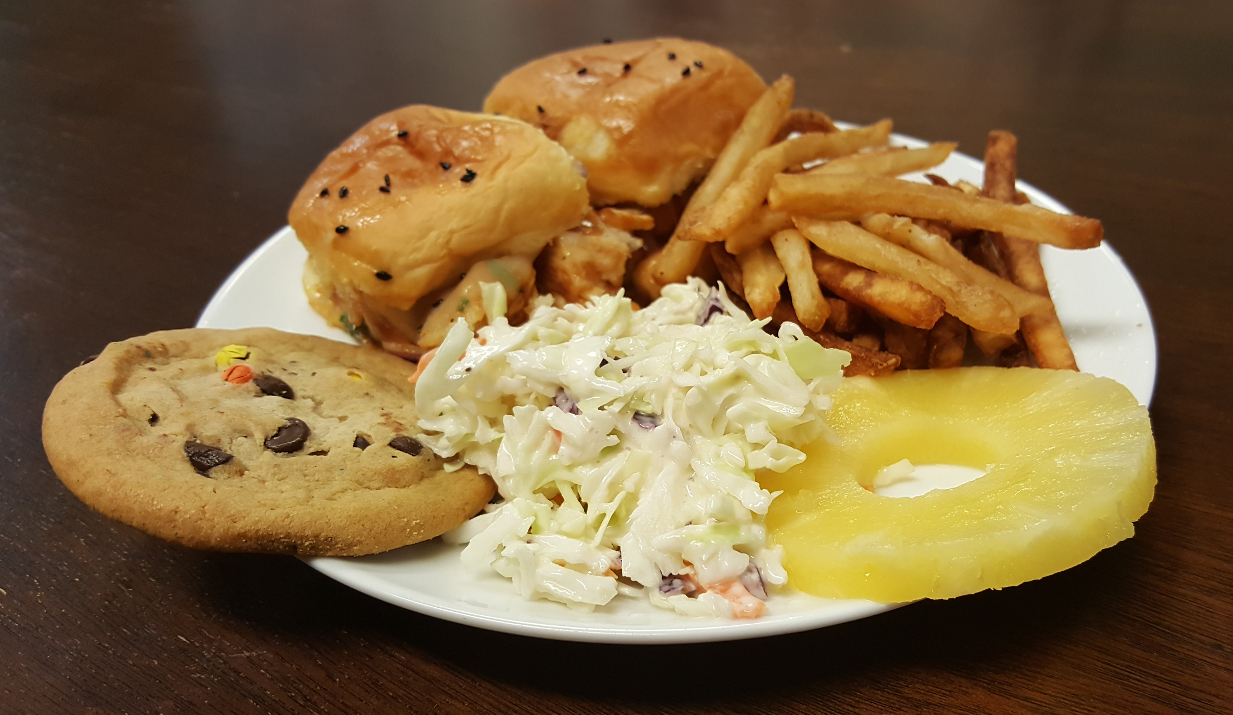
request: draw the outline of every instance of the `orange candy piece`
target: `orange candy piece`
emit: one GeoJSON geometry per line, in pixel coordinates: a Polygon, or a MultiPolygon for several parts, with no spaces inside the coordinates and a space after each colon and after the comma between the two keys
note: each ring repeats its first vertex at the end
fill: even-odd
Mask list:
{"type": "Polygon", "coordinates": [[[248,383],[253,377],[253,371],[248,365],[234,365],[227,368],[222,374],[222,379],[229,383],[237,385],[248,383]]]}

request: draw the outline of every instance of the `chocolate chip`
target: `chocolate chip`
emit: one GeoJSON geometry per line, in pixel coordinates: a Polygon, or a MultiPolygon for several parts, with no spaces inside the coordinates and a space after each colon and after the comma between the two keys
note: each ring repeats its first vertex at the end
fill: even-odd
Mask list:
{"type": "Polygon", "coordinates": [[[353,442],[353,447],[364,450],[371,446],[371,440],[362,435],[357,434],[353,442]]]}
{"type": "Polygon", "coordinates": [[[303,447],[311,432],[307,424],[298,418],[289,418],[285,424],[278,429],[276,433],[267,438],[264,442],[265,447],[271,451],[278,453],[294,453],[303,447]]]}
{"type": "Polygon", "coordinates": [[[397,435],[389,442],[389,446],[394,449],[405,453],[412,456],[417,456],[423,451],[423,445],[415,439],[406,435],[397,435]]]}
{"type": "Polygon", "coordinates": [[[295,395],[293,389],[283,380],[275,376],[267,374],[262,374],[254,377],[253,381],[264,395],[279,397],[294,401],[295,395]]]}
{"type": "Polygon", "coordinates": [[[91,355],[86,358],[79,363],[79,366],[83,366],[93,361],[99,357],[101,353],[97,353],[92,355],[91,355]]]}
{"type": "Polygon", "coordinates": [[[327,456],[329,452],[328,450],[315,450],[317,451],[310,452],[308,456],[327,456]]]}
{"type": "Polygon", "coordinates": [[[152,426],[157,424],[160,419],[159,415],[155,412],[152,411],[150,416],[147,420],[148,424],[152,426]]]}
{"type": "Polygon", "coordinates": [[[212,468],[223,465],[231,461],[234,456],[218,448],[202,444],[195,441],[186,441],[184,445],[184,452],[196,472],[203,476],[210,476],[206,473],[212,468]]]}

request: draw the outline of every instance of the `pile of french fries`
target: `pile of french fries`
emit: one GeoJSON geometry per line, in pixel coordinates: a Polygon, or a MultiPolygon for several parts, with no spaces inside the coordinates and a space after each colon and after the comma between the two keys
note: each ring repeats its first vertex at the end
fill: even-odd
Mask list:
{"type": "Polygon", "coordinates": [[[648,297],[657,297],[664,284],[681,281],[711,261],[729,290],[744,300],[757,318],[796,322],[820,344],[849,351],[853,357],[846,374],[882,375],[897,369],[955,367],[964,363],[969,341],[993,364],[1078,369],[1051,300],[1039,256],[1039,243],[1080,250],[1100,245],[1104,231],[1099,220],[1056,213],[1030,204],[1016,189],[1016,139],[1011,133],[996,131],[989,134],[983,189],[963,181],[953,185],[932,174],[928,185],[895,177],[936,167],[956,148],[954,143],[936,143],[917,150],[889,146],[891,120],[841,131],[820,111],[791,109],[795,83],[786,75],[774,83],[753,106],[688,203],[669,241],[637,266],[633,282],[648,297]]]}

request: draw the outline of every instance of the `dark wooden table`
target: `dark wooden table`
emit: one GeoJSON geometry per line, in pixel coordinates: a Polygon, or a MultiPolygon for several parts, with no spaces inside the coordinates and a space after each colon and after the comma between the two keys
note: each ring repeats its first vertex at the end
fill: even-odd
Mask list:
{"type": "Polygon", "coordinates": [[[992,2],[567,3],[35,2],[0,4],[0,712],[849,712],[1228,712],[1233,694],[1233,408],[1233,3],[992,2]],[[467,628],[398,609],[343,587],[289,557],[192,553],[107,520],[70,496],[42,455],[39,427],[42,404],[56,379],[107,342],[158,329],[191,326],[212,292],[244,256],[281,225],[297,187],[327,151],[374,114],[411,102],[474,110],[501,73],[540,54],[597,41],[672,34],[727,45],[768,77],[790,72],[798,80],[798,102],[859,123],[890,115],[904,134],[957,141],[978,156],[989,128],[1012,128],[1020,137],[1021,176],[1085,215],[1098,217],[1144,290],[1157,324],[1160,372],[1152,413],[1159,454],[1160,486],[1136,537],[1067,572],[1010,590],[918,604],[860,622],[785,637],[697,646],[624,647],[540,641],[467,628]]]}

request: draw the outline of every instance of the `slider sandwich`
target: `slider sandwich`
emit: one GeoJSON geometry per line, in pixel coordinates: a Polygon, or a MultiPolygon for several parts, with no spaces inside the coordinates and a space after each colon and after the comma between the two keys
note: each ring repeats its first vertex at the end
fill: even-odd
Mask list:
{"type": "Polygon", "coordinates": [[[517,323],[536,296],[534,260],[551,240],[579,225],[588,210],[588,196],[581,166],[561,147],[536,128],[517,119],[414,105],[381,115],[364,126],[324,159],[295,197],[288,221],[309,253],[303,281],[311,306],[332,324],[348,329],[355,337],[375,341],[388,351],[411,359],[440,344],[453,321],[463,316],[474,329],[485,321],[481,283],[501,283],[507,297],[507,317],[517,323]]]}

